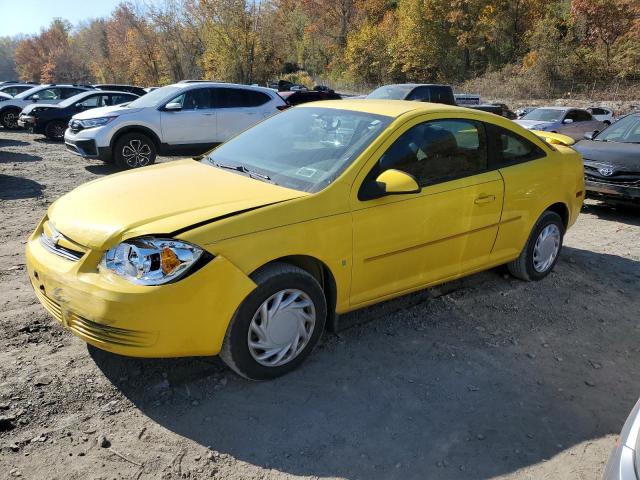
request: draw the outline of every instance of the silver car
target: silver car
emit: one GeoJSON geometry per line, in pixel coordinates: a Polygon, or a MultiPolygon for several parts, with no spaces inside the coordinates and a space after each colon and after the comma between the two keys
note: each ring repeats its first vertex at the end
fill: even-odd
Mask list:
{"type": "Polygon", "coordinates": [[[609,459],[603,476],[603,480],[639,480],[637,473],[640,469],[640,399],[634,407],[623,427],[619,438],[609,459]]]}

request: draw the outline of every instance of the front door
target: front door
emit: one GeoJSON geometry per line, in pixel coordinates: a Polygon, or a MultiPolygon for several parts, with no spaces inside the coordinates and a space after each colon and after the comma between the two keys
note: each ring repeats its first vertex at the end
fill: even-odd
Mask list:
{"type": "Polygon", "coordinates": [[[164,142],[173,145],[213,144],[217,142],[217,117],[216,110],[211,106],[212,88],[199,88],[189,90],[167,103],[178,103],[183,107],[179,111],[161,111],[161,123],[164,142]]]}
{"type": "Polygon", "coordinates": [[[464,119],[449,119],[418,123],[399,136],[374,165],[366,181],[391,168],[401,170],[414,176],[423,189],[420,193],[385,197],[373,200],[353,202],[353,237],[354,247],[351,304],[355,306],[406,292],[428,284],[477,269],[487,264],[497,234],[503,199],[503,184],[501,175],[496,171],[488,171],[486,130],[481,122],[464,119]]]}

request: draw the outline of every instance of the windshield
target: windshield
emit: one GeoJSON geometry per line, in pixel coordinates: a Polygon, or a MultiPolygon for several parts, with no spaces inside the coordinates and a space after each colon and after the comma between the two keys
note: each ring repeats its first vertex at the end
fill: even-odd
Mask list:
{"type": "Polygon", "coordinates": [[[288,188],[310,192],[320,191],[334,181],[385,128],[391,122],[392,118],[374,114],[320,107],[295,107],[254,126],[216,149],[203,161],[211,165],[243,171],[247,174],[254,174],[260,178],[288,188]]]}
{"type": "Polygon", "coordinates": [[[36,86],[36,87],[31,88],[20,93],[14,96],[16,97],[13,98],[25,98],[30,95],[37,92],[38,91],[45,88],[45,87],[40,86],[36,86]]]}
{"type": "Polygon", "coordinates": [[[386,85],[375,90],[368,94],[366,98],[377,99],[386,99],[401,100],[405,99],[414,88],[414,85],[386,85]]]}
{"type": "Polygon", "coordinates": [[[561,121],[565,113],[564,110],[541,108],[536,108],[522,117],[522,120],[531,120],[547,122],[557,122],[561,121]]]}
{"type": "Polygon", "coordinates": [[[595,137],[594,140],[601,141],[624,143],[640,143],[640,113],[634,113],[619,120],[608,127],[595,137]]]}
{"type": "Polygon", "coordinates": [[[179,92],[181,89],[180,87],[170,86],[166,86],[152,91],[128,104],[128,108],[139,108],[154,107],[159,106],[168,96],[169,98],[171,94],[179,92]]]}

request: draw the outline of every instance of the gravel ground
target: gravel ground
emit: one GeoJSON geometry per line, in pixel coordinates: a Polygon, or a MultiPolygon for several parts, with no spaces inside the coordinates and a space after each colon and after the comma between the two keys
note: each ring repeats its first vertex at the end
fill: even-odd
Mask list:
{"type": "Polygon", "coordinates": [[[339,335],[326,334],[321,345],[299,371],[268,383],[251,383],[234,376],[216,359],[140,360],[103,353],[64,332],[37,302],[27,280],[23,253],[25,240],[52,201],[81,183],[114,172],[105,164],[85,161],[65,152],[63,146],[23,132],[0,131],[0,342],[0,476],[45,479],[182,478],[268,479],[301,478],[388,479],[598,479],[621,426],[640,393],[640,299],[640,212],[589,203],[565,241],[565,247],[554,272],[542,282],[523,283],[496,269],[347,315],[339,335]]]}

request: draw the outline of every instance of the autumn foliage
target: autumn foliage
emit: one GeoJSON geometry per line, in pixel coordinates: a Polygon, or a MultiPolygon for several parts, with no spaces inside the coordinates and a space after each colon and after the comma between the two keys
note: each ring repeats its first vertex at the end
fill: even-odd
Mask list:
{"type": "Polygon", "coordinates": [[[96,19],[74,26],[58,18],[39,34],[17,39],[0,38],[0,75],[10,76],[11,56],[20,79],[41,81],[118,82],[146,85],[160,85],[187,78],[203,78],[256,84],[288,75],[303,75],[310,82],[368,85],[405,81],[433,81],[453,83],[501,71],[538,79],[640,79],[640,0],[244,0],[168,0],[157,4],[122,2],[108,18],[96,19]]]}

